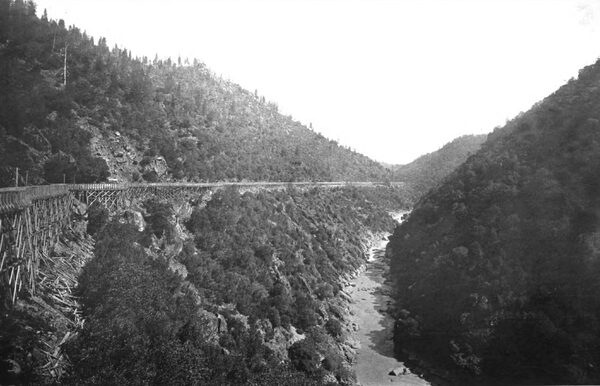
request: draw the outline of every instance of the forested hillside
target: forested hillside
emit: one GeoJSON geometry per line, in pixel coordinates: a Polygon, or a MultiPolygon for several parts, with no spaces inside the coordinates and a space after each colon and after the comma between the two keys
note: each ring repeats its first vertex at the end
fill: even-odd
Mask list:
{"type": "MultiPolygon", "coordinates": [[[[349,364],[356,352],[349,342],[348,295],[342,291],[346,281],[365,260],[369,244],[377,234],[392,231],[394,223],[387,211],[408,208],[401,190],[382,188],[294,189],[240,193],[236,188],[227,188],[193,202],[150,199],[136,204],[124,212],[114,214],[96,204],[87,211],[87,232],[94,238],[81,234],[67,242],[64,257],[42,260],[41,272],[52,271],[35,296],[23,296],[15,306],[2,309],[3,316],[0,320],[0,383],[131,384],[290,385],[353,384],[354,376],[349,364]],[[84,239],[86,248],[95,243],[92,256],[75,247],[84,239]],[[66,276],[70,277],[71,288],[54,288],[66,276]],[[66,296],[70,303],[68,307],[61,303],[66,296]]],[[[72,225],[85,234],[84,219],[80,218],[72,225]]]]}
{"type": "Polygon", "coordinates": [[[405,358],[416,352],[437,366],[468,377],[476,383],[496,381],[503,383],[600,383],[600,375],[600,125],[600,62],[580,71],[578,79],[570,81],[553,94],[490,135],[484,146],[441,185],[423,198],[403,225],[396,229],[391,242],[392,276],[395,281],[399,312],[394,336],[397,353],[405,358]]]}
{"type": "Polygon", "coordinates": [[[277,105],[216,75],[195,59],[134,58],[126,48],[109,48],[103,38],[96,41],[74,26],[66,27],[62,21],[48,20],[45,14],[38,19],[34,2],[19,0],[0,0],[0,166],[0,186],[14,185],[14,168],[20,168],[21,183],[37,184],[57,182],[87,182],[104,181],[110,176],[122,181],[186,180],[191,181],[243,180],[384,180],[389,174],[381,165],[322,136],[289,117],[278,113],[277,105]]]}
{"type": "Polygon", "coordinates": [[[409,164],[394,166],[392,169],[392,179],[396,181],[403,181],[408,183],[414,198],[420,197],[436,186],[448,175],[468,158],[472,154],[479,150],[482,144],[486,140],[486,135],[465,135],[455,139],[438,150],[434,152],[426,154],[418,158],[409,164]]]}

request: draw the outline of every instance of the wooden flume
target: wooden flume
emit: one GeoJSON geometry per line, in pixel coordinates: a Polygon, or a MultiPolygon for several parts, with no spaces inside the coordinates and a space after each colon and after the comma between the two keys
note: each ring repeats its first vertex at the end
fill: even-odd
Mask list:
{"type": "Polygon", "coordinates": [[[61,184],[7,188],[0,188],[0,291],[8,291],[8,296],[14,303],[23,284],[30,293],[35,294],[36,280],[40,260],[46,257],[64,228],[70,224],[72,207],[75,199],[87,205],[98,203],[112,210],[124,209],[133,202],[153,197],[171,200],[186,199],[204,194],[207,190],[215,190],[231,186],[243,189],[257,188],[264,189],[280,189],[288,187],[334,187],[353,186],[357,187],[400,186],[404,183],[358,182],[217,182],[215,183],[159,183],[93,184],[61,184]]]}

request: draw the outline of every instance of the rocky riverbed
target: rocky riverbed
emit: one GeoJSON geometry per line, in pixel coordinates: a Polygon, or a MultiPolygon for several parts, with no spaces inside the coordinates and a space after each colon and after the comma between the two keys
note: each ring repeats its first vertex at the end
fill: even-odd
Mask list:
{"type": "MultiPolygon", "coordinates": [[[[384,280],[384,275],[388,268],[384,256],[388,237],[384,237],[374,244],[369,253],[369,258],[365,269],[360,272],[347,289],[352,301],[350,306],[351,324],[354,328],[354,338],[358,343],[357,355],[353,365],[359,384],[364,386],[397,384],[398,385],[430,385],[425,380],[414,374],[401,362],[394,358],[392,338],[394,319],[386,313],[393,300],[388,296],[389,289],[384,280]]],[[[394,217],[400,221],[400,215],[394,217]]]]}

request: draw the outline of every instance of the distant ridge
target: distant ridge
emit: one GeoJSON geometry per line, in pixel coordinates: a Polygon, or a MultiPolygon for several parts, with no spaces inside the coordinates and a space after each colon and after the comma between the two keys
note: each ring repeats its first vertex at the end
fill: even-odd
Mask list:
{"type": "Polygon", "coordinates": [[[396,166],[392,167],[393,175],[393,180],[400,181],[404,181],[408,183],[415,197],[420,197],[439,183],[457,167],[465,161],[469,156],[477,151],[488,136],[484,135],[464,135],[453,140],[434,152],[426,154],[418,158],[409,164],[396,166]]]}

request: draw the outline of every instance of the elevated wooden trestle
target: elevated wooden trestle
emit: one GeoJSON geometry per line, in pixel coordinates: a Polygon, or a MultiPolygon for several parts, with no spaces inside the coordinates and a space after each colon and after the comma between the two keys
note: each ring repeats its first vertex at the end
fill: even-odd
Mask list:
{"type": "MultiPolygon", "coordinates": [[[[6,291],[14,303],[24,283],[31,293],[35,293],[35,282],[41,257],[47,256],[63,229],[70,224],[72,206],[75,199],[88,205],[99,203],[112,210],[127,208],[133,201],[144,200],[153,196],[163,199],[173,200],[201,195],[207,191],[233,186],[242,189],[256,188],[267,189],[278,189],[291,186],[298,187],[334,187],[349,186],[366,187],[390,185],[376,182],[219,182],[215,183],[138,183],[116,184],[62,184],[0,189],[0,291],[6,291]]],[[[396,186],[402,183],[391,183],[396,186]]]]}

